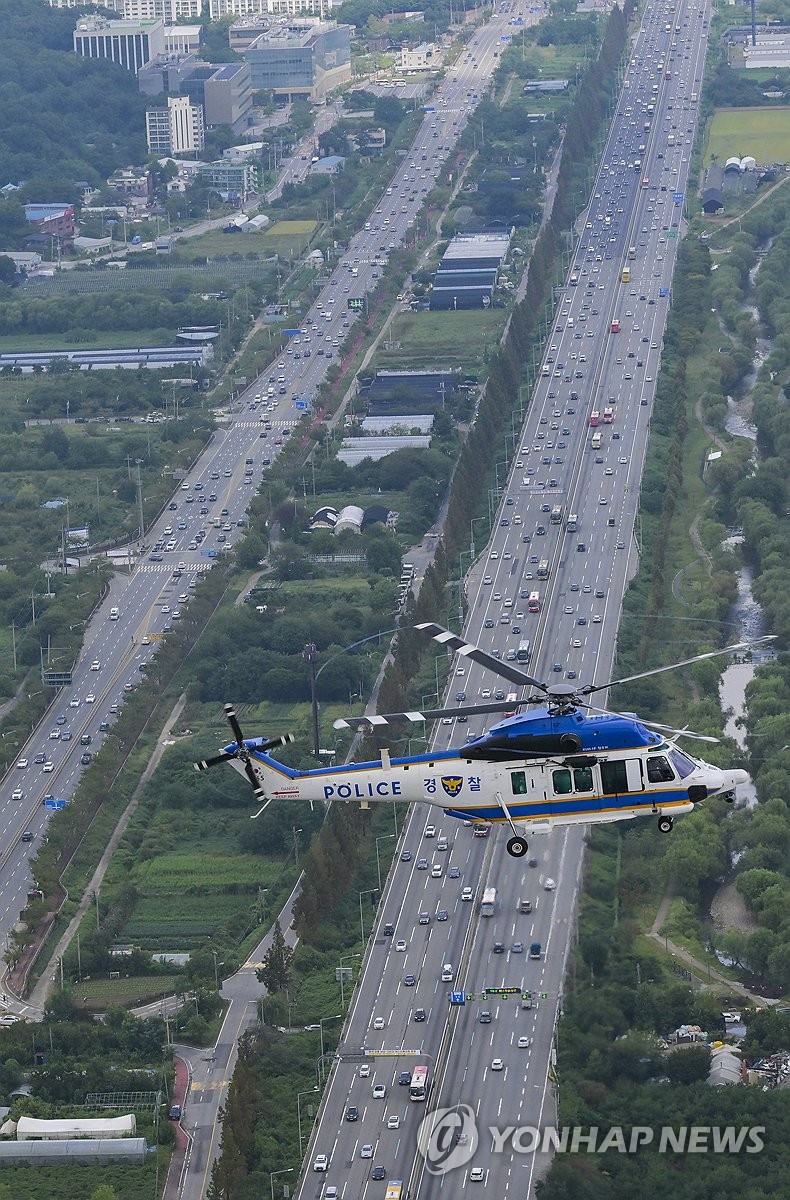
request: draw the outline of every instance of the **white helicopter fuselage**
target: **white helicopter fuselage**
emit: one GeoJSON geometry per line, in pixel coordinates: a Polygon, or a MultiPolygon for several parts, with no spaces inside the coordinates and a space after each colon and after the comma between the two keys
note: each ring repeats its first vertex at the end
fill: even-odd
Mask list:
{"type": "MultiPolygon", "coordinates": [[[[672,743],[665,743],[660,756],[635,749],[585,756],[526,758],[495,762],[465,758],[462,749],[439,751],[435,754],[393,759],[384,752],[383,759],[305,771],[294,770],[251,746],[250,762],[267,800],[290,799],[315,803],[352,802],[363,804],[390,802],[432,804],[459,819],[489,822],[525,823],[524,833],[545,831],[554,826],[619,821],[649,814],[672,817],[692,811],[697,802],[717,794],[731,795],[738,784],[747,781],[746,771],[724,770],[691,758],[672,743]]],[[[232,765],[243,774],[243,764],[232,760],[232,765]]]]}

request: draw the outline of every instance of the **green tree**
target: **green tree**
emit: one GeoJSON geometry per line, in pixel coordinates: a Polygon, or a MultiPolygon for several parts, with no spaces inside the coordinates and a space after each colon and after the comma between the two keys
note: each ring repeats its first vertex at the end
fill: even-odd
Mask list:
{"type": "Polygon", "coordinates": [[[286,945],[279,919],[275,924],[272,939],[272,943],[264,965],[256,971],[257,978],[263,983],[269,993],[274,994],[286,991],[290,984],[293,953],[292,949],[286,945]]]}

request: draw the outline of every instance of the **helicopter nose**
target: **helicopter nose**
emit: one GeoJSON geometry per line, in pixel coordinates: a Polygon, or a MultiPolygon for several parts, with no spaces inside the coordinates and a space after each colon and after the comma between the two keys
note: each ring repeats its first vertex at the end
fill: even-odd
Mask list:
{"type": "Polygon", "coordinates": [[[731,781],[731,786],[733,787],[745,784],[749,782],[749,773],[742,769],[734,769],[727,773],[728,776],[731,781]]]}

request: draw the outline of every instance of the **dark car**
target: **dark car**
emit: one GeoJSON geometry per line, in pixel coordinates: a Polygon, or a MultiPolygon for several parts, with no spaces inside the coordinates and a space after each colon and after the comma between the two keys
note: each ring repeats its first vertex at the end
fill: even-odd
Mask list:
{"type": "Polygon", "coordinates": [[[22,835],[21,842],[32,842],[33,838],[33,833],[30,831],[25,831],[22,835]]]}
{"type": "Polygon", "coordinates": [[[86,750],[81,756],[80,760],[81,764],[86,766],[90,764],[92,760],[92,754],[86,750]]]}
{"type": "Polygon", "coordinates": [[[479,1014],[478,1021],[482,1024],[488,1024],[492,1022],[492,1015],[490,1011],[486,1010],[482,1010],[479,1014]]]}
{"type": "Polygon", "coordinates": [[[416,986],[416,979],[415,975],[411,974],[405,975],[403,980],[404,986],[411,987],[416,986]]]}
{"type": "Polygon", "coordinates": [[[493,954],[505,954],[505,947],[503,943],[499,942],[495,942],[493,948],[493,954]]]}
{"type": "Polygon", "coordinates": [[[371,1177],[373,1180],[380,1181],[386,1179],[386,1169],[382,1166],[378,1165],[373,1168],[371,1173],[371,1177]]]}
{"type": "Polygon", "coordinates": [[[424,1022],[426,1019],[426,1012],[424,1008],[415,1009],[413,1018],[415,1022],[424,1022]]]}
{"type": "Polygon", "coordinates": [[[388,922],[384,924],[382,931],[383,936],[388,937],[394,936],[394,925],[388,922]]]}
{"type": "Polygon", "coordinates": [[[401,855],[401,861],[406,863],[412,861],[412,854],[410,850],[404,849],[401,855]]]}
{"type": "Polygon", "coordinates": [[[411,1082],[411,1071],[401,1071],[398,1075],[397,1081],[398,1085],[405,1086],[409,1086],[411,1082]]]}
{"type": "Polygon", "coordinates": [[[436,911],[436,920],[439,922],[443,922],[448,920],[448,911],[445,909],[441,909],[436,911]]]}
{"type": "Polygon", "coordinates": [[[359,1111],[357,1106],[353,1105],[347,1108],[345,1114],[345,1120],[349,1122],[354,1122],[358,1120],[359,1116],[359,1111]]]}

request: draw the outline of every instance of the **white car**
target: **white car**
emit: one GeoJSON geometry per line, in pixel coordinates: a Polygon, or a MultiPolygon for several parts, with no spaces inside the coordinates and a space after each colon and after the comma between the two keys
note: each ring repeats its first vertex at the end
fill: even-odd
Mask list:
{"type": "Polygon", "coordinates": [[[386,1097],[386,1086],[382,1083],[377,1083],[373,1085],[372,1094],[374,1099],[382,1099],[386,1097]]]}
{"type": "Polygon", "coordinates": [[[318,1154],[314,1160],[313,1169],[316,1172],[326,1172],[328,1168],[328,1158],[326,1154],[318,1154]]]}
{"type": "Polygon", "coordinates": [[[151,640],[149,636],[145,635],[141,640],[141,645],[146,646],[151,645],[151,640]]]}
{"type": "Polygon", "coordinates": [[[50,761],[43,765],[42,769],[43,773],[52,773],[54,770],[54,763],[50,761]]]}
{"type": "Polygon", "coordinates": [[[169,605],[162,605],[161,610],[162,614],[168,614],[172,611],[169,605]]]}
{"type": "Polygon", "coordinates": [[[77,698],[71,700],[69,704],[70,708],[76,709],[80,707],[81,701],[77,698]]]}
{"type": "Polygon", "coordinates": [[[439,864],[434,864],[431,869],[431,878],[438,878],[442,877],[443,873],[443,867],[439,864]]]}
{"type": "Polygon", "coordinates": [[[12,793],[12,800],[17,801],[24,799],[24,791],[20,788],[16,788],[12,793]]]}
{"type": "Polygon", "coordinates": [[[50,731],[49,738],[51,740],[59,740],[61,736],[61,732],[59,728],[57,728],[50,731]]]}
{"type": "Polygon", "coordinates": [[[491,1065],[491,1071],[502,1071],[504,1068],[504,1063],[502,1058],[493,1058],[491,1065]]]}
{"type": "Polygon", "coordinates": [[[391,1115],[387,1121],[387,1129],[395,1130],[400,1128],[400,1119],[399,1115],[391,1115]]]}
{"type": "Polygon", "coordinates": [[[385,1028],[386,1023],[384,1018],[379,1016],[374,1019],[373,1024],[373,1030],[381,1030],[385,1028]]]}
{"type": "Polygon", "coordinates": [[[25,758],[20,758],[17,763],[17,769],[27,769],[28,765],[28,760],[25,758]]]}
{"type": "Polygon", "coordinates": [[[93,704],[96,698],[94,693],[90,693],[86,695],[85,702],[88,704],[93,704]]]}
{"type": "Polygon", "coordinates": [[[90,670],[94,672],[98,672],[101,668],[100,660],[93,660],[90,666],[90,670]]]}
{"type": "Polygon", "coordinates": [[[358,1076],[361,1078],[365,1078],[369,1077],[370,1073],[370,1064],[365,1063],[360,1066],[358,1072],[358,1076]]]}
{"type": "Polygon", "coordinates": [[[549,891],[555,890],[556,886],[554,879],[547,877],[543,884],[544,890],[549,891]]]}
{"type": "Polygon", "coordinates": [[[465,902],[471,902],[473,899],[473,889],[470,887],[463,887],[461,895],[461,900],[465,902]]]}
{"type": "Polygon", "coordinates": [[[363,1144],[360,1149],[360,1159],[372,1159],[373,1155],[373,1148],[372,1144],[363,1144]]]}
{"type": "Polygon", "coordinates": [[[407,949],[407,945],[406,940],[400,939],[396,941],[395,948],[396,952],[405,952],[407,949]]]}
{"type": "Polygon", "coordinates": [[[8,1013],[0,1017],[0,1026],[10,1026],[22,1019],[17,1015],[8,1013]]]}
{"type": "Polygon", "coordinates": [[[471,1169],[469,1176],[470,1182],[482,1182],[485,1178],[485,1170],[481,1167],[476,1167],[471,1169]]]}
{"type": "Polygon", "coordinates": [[[531,1046],[532,1042],[532,1038],[525,1036],[520,1036],[518,1039],[518,1048],[527,1048],[531,1046]]]}

